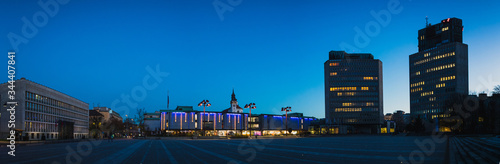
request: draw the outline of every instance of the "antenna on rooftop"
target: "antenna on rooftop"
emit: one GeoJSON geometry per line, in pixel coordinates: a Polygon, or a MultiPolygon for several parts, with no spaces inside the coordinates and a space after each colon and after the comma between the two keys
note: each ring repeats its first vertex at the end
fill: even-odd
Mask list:
{"type": "Polygon", "coordinates": [[[169,90],[167,90],[167,110],[169,110],[169,90]]]}
{"type": "Polygon", "coordinates": [[[426,16],[425,20],[426,18],[426,27],[430,26],[429,25],[428,21],[428,17],[426,16]]]}

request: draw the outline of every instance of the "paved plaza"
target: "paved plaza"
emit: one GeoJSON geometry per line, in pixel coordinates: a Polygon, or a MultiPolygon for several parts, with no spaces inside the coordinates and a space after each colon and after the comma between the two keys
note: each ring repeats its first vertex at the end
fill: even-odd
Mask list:
{"type": "Polygon", "coordinates": [[[362,163],[400,163],[413,160],[424,160],[424,163],[443,163],[446,156],[446,142],[440,143],[432,142],[432,137],[374,136],[339,136],[333,137],[289,138],[257,139],[232,139],[210,140],[174,140],[138,139],[116,140],[112,143],[105,140],[67,143],[20,146],[16,147],[16,157],[7,156],[8,147],[0,147],[1,152],[0,159],[1,163],[48,163],[52,164],[75,163],[97,163],[101,164],[122,163],[242,163],[362,163]],[[426,142],[431,144],[415,144],[421,142],[426,142]]]}

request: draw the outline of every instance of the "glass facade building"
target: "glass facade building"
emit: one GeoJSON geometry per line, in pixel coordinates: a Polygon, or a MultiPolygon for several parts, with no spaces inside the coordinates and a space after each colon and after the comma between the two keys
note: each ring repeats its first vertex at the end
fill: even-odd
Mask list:
{"type": "MultiPolygon", "coordinates": [[[[37,140],[68,139],[77,139],[88,138],[89,128],[89,105],[85,102],[43,85],[22,78],[15,81],[16,101],[18,104],[15,113],[15,128],[12,128],[17,131],[16,137],[25,140],[37,140]]],[[[10,131],[6,124],[9,119],[9,112],[4,108],[0,113],[0,137],[6,138],[10,131]]],[[[2,104],[6,104],[8,95],[7,96],[8,83],[0,84],[0,96],[2,104]]]]}
{"type": "MultiPolygon", "coordinates": [[[[459,94],[468,95],[468,45],[463,43],[462,35],[463,31],[462,20],[457,18],[449,18],[443,20],[438,24],[432,25],[428,24],[425,28],[418,31],[418,35],[419,51],[409,56],[410,92],[410,109],[412,117],[419,117],[425,119],[437,119],[450,116],[445,114],[448,109],[445,104],[447,98],[454,94],[459,94]]],[[[439,131],[448,131],[440,128],[439,131]]]]}
{"type": "Polygon", "coordinates": [[[347,53],[343,51],[330,51],[329,58],[324,64],[325,90],[325,115],[327,124],[338,125],[341,129],[341,133],[379,133],[383,115],[383,90],[382,67],[382,62],[374,58],[372,54],[362,53],[347,53]]]}

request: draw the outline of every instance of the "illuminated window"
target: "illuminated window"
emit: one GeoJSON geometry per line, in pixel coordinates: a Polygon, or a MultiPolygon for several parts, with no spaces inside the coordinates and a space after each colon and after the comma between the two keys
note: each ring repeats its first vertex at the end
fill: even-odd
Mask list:
{"type": "Polygon", "coordinates": [[[425,81],[420,81],[422,82],[419,82],[411,84],[411,87],[415,87],[423,85],[425,85],[425,81]]]}
{"type": "MultiPolygon", "coordinates": [[[[429,62],[431,61],[440,59],[445,58],[450,56],[454,56],[455,54],[455,52],[452,52],[448,53],[435,56],[434,57],[421,60],[414,63],[414,65],[417,65],[429,62]]],[[[424,53],[424,57],[425,57],[429,56],[427,52],[425,55],[424,53]]]]}
{"type": "Polygon", "coordinates": [[[442,31],[446,31],[450,28],[448,27],[444,27],[443,26],[442,31]]]}
{"type": "Polygon", "coordinates": [[[420,71],[419,71],[414,74],[419,75],[420,75],[420,71]]]}
{"type": "Polygon", "coordinates": [[[373,80],[377,77],[363,77],[363,80],[373,80]]]}
{"type": "Polygon", "coordinates": [[[356,92],[346,92],[345,94],[348,96],[352,96],[356,95],[356,92]]]}
{"type": "Polygon", "coordinates": [[[357,90],[357,88],[355,87],[332,87],[331,86],[330,91],[346,91],[357,90]]]}
{"type": "Polygon", "coordinates": [[[424,96],[426,96],[433,95],[433,91],[428,91],[430,92],[425,92],[421,93],[422,98],[424,96]]]}
{"type": "Polygon", "coordinates": [[[435,101],[436,99],[436,97],[431,97],[430,96],[429,101],[435,101]]]}
{"type": "Polygon", "coordinates": [[[338,63],[331,63],[328,65],[333,66],[338,66],[340,64],[338,63]]]}
{"type": "Polygon", "coordinates": [[[442,84],[436,84],[436,88],[440,88],[445,87],[445,83],[440,83],[442,84]]]}
{"type": "Polygon", "coordinates": [[[451,64],[444,65],[432,68],[426,70],[426,72],[430,72],[437,71],[441,70],[455,67],[455,63],[451,63],[451,64]]]}
{"type": "Polygon", "coordinates": [[[342,103],[342,106],[353,106],[353,103],[342,103]]]}
{"type": "Polygon", "coordinates": [[[422,91],[422,87],[417,88],[411,89],[412,94],[414,92],[422,91]]]}
{"type": "Polygon", "coordinates": [[[363,110],[360,108],[335,108],[335,112],[360,112],[363,110]]]}
{"type": "Polygon", "coordinates": [[[331,71],[330,76],[336,76],[337,74],[337,72],[332,72],[331,71]]]}
{"type": "Polygon", "coordinates": [[[446,77],[442,77],[441,76],[440,81],[444,81],[453,80],[455,79],[455,76],[450,76],[446,77]]]}
{"type": "Polygon", "coordinates": [[[424,57],[426,57],[430,56],[430,53],[426,53],[425,52],[424,57]]]}
{"type": "Polygon", "coordinates": [[[369,87],[361,87],[361,90],[369,90],[369,87]]]}
{"type": "Polygon", "coordinates": [[[337,96],[342,96],[342,92],[337,92],[337,96]]]}

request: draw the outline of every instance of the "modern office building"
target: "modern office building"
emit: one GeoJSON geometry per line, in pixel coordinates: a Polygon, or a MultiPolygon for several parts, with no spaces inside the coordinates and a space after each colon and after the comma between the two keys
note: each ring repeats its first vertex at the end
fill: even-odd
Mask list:
{"type": "MultiPolygon", "coordinates": [[[[409,56],[410,92],[410,112],[413,117],[419,117],[428,120],[433,119],[437,120],[448,116],[445,112],[453,109],[445,107],[445,102],[451,95],[456,94],[468,95],[468,45],[463,43],[463,39],[462,35],[463,31],[462,20],[457,18],[448,18],[435,25],[427,24],[426,27],[418,31],[418,43],[419,51],[409,56]]],[[[439,127],[439,131],[449,131],[449,128],[439,127]]]]}
{"type": "MultiPolygon", "coordinates": [[[[15,115],[15,124],[16,136],[22,139],[35,140],[48,139],[69,139],[88,138],[89,128],[89,104],[53,89],[31,81],[22,78],[15,81],[16,101],[17,103],[15,115]]],[[[8,101],[7,97],[8,83],[0,84],[0,98],[3,108],[0,117],[0,138],[6,138],[10,130],[7,126],[10,114],[6,109],[9,106],[5,103],[8,101]]]]}
{"type": "Polygon", "coordinates": [[[383,122],[383,89],[382,66],[382,62],[374,57],[372,54],[364,53],[347,53],[343,51],[330,51],[328,60],[324,63],[325,93],[325,110],[326,124],[332,125],[340,129],[333,129],[342,133],[380,133],[380,126],[383,122]]]}

